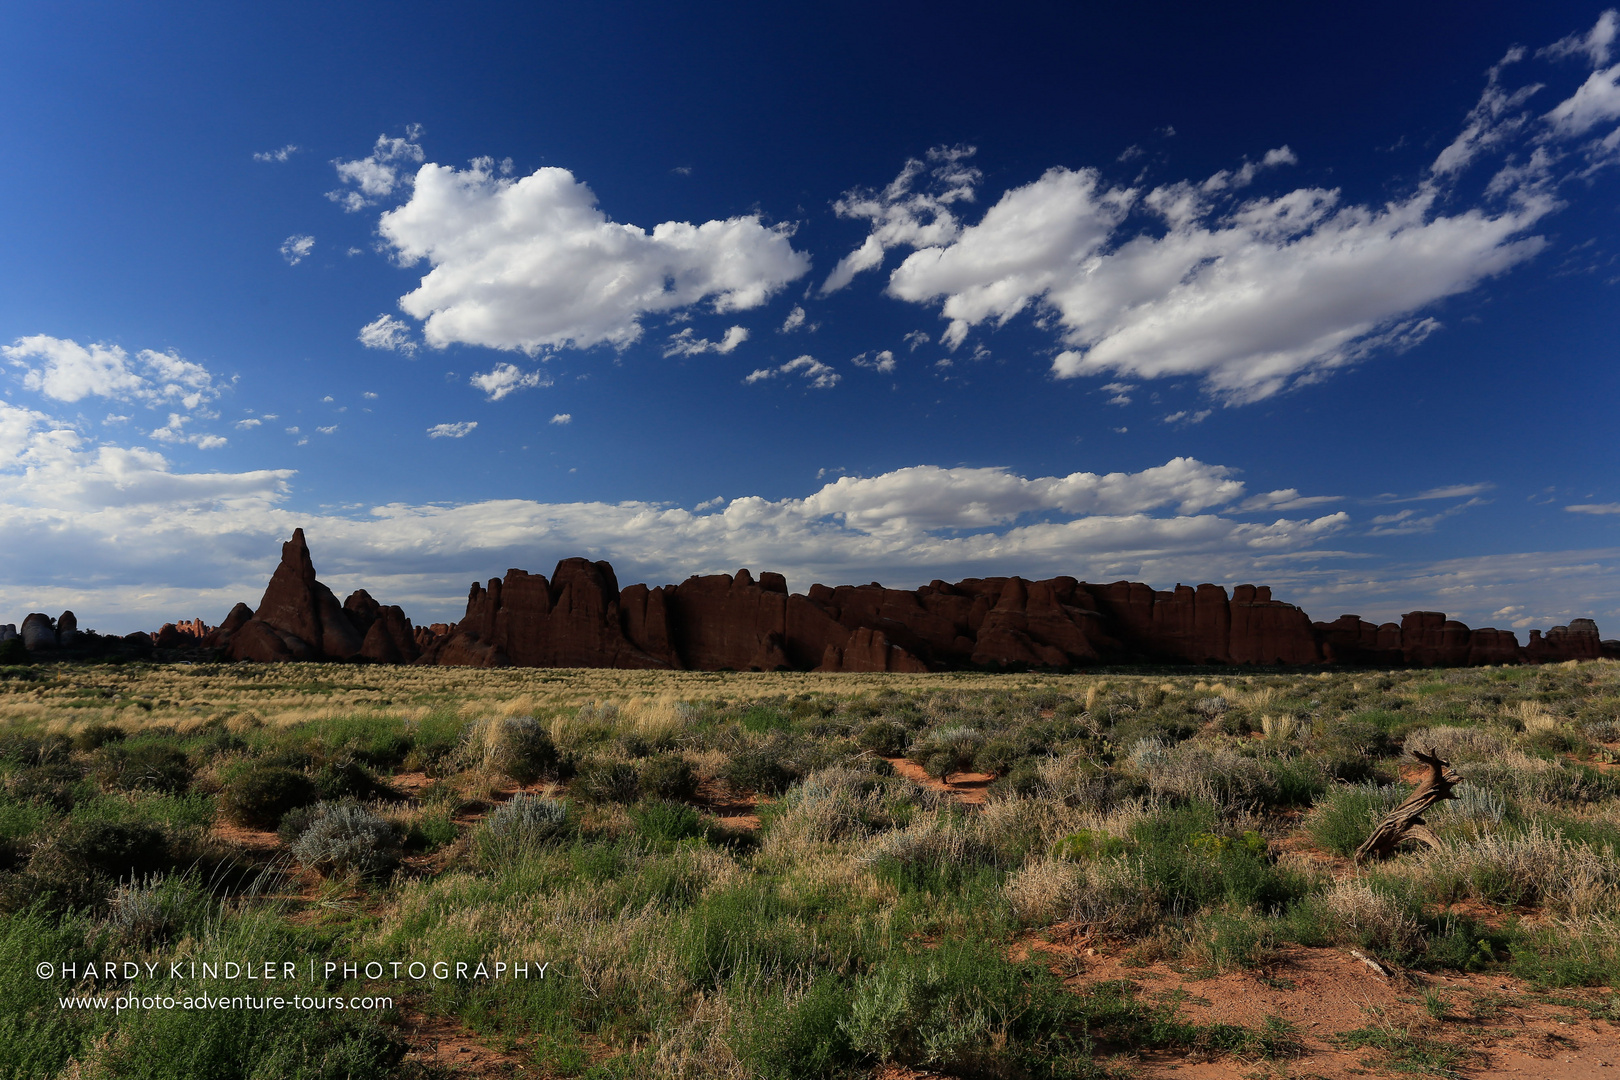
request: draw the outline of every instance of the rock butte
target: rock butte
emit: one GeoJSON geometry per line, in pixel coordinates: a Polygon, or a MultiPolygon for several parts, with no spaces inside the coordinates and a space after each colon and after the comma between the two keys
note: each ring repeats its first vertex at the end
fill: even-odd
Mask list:
{"type": "MultiPolygon", "coordinates": [[[[1469,628],[1436,612],[1410,612],[1398,623],[1375,625],[1352,615],[1314,624],[1300,608],[1272,599],[1269,587],[1200,585],[1159,592],[1142,583],[1090,584],[1068,577],[1031,581],[1016,577],[977,578],[904,590],[880,586],[811,586],[807,594],[790,594],[780,573],[695,576],[677,585],[620,587],[610,564],[576,557],[559,562],[550,578],[517,569],[470,589],[465,617],[456,625],[413,626],[398,606],[382,606],[362,589],[339,604],[331,590],[317,580],[302,529],[295,531],[257,609],[239,604],[199,641],[237,660],[323,659],[467,666],[603,667],[653,669],[861,672],[918,672],[983,667],[1075,668],[1112,663],[1423,666],[1542,662],[1620,656],[1620,642],[1601,642],[1594,621],[1578,618],[1519,644],[1511,631],[1469,628]]],[[[197,622],[174,627],[173,637],[196,640],[197,622]]]]}

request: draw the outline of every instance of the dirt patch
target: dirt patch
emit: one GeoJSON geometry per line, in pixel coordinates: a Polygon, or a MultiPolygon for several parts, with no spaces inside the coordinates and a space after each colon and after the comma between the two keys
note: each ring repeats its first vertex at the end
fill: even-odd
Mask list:
{"type": "Polygon", "coordinates": [[[409,1006],[401,1008],[401,1033],[410,1048],[406,1059],[453,1070],[455,1074],[479,1078],[510,1077],[526,1071],[521,1057],[489,1047],[451,1018],[424,1014],[409,1006]]]}
{"type": "Polygon", "coordinates": [[[694,802],[698,808],[718,819],[726,827],[758,830],[763,826],[758,813],[758,807],[772,800],[753,792],[737,791],[723,780],[704,780],[699,785],[694,797],[694,802]]]}
{"type": "Polygon", "coordinates": [[[943,793],[961,803],[972,805],[983,804],[986,800],[988,787],[996,778],[995,774],[967,772],[950,773],[945,779],[936,779],[928,775],[925,769],[905,757],[885,758],[894,768],[896,773],[926,788],[943,793]]]}
{"type": "Polygon", "coordinates": [[[222,814],[217,815],[211,830],[212,836],[234,846],[254,858],[273,855],[281,842],[274,830],[262,830],[240,825],[231,821],[222,814]]]}
{"type": "Polygon", "coordinates": [[[1532,993],[1522,981],[1501,975],[1433,975],[1392,971],[1385,977],[1345,950],[1286,947],[1263,969],[1206,977],[1171,963],[1131,964],[1124,946],[1095,945],[1072,928],[1059,926],[1045,940],[1030,938],[1014,951],[1015,957],[1034,955],[1052,960],[1052,970],[1076,990],[1107,981],[1128,980],[1142,999],[1173,1005],[1184,1020],[1202,1025],[1225,1023],[1257,1029],[1272,1015],[1292,1023],[1303,1052],[1269,1066],[1259,1060],[1182,1051],[1146,1054],[1132,1062],[1143,1078],[1229,1080],[1265,1075],[1341,1080],[1391,1071],[1390,1054],[1377,1048],[1344,1046],[1338,1037],[1360,1028],[1381,1031],[1397,1041],[1449,1048],[1458,1055],[1453,1067],[1459,1075],[1566,1079],[1620,1076],[1620,1028],[1593,1018],[1579,1003],[1604,1000],[1600,991],[1561,991],[1556,999],[1532,993]]]}

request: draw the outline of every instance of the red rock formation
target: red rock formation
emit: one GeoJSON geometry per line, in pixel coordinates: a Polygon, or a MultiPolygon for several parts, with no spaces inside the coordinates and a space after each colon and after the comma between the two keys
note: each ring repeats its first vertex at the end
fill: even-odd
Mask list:
{"type": "MultiPolygon", "coordinates": [[[[1006,577],[933,582],[916,590],[812,585],[806,595],[790,594],[781,574],[699,575],[677,585],[619,587],[611,565],[573,557],[559,562],[551,578],[516,569],[471,590],[461,622],[414,628],[398,607],[383,606],[360,589],[341,604],[316,578],[301,530],[288,543],[257,613],[238,605],[205,642],[226,647],[232,657],[269,660],[357,657],[375,662],[497,666],[680,668],[711,670],[927,671],[973,666],[1071,668],[1102,663],[1460,665],[1592,658],[1620,652],[1620,643],[1603,643],[1592,620],[1574,620],[1520,647],[1511,631],[1469,628],[1436,612],[1409,612],[1400,623],[1372,624],[1352,615],[1315,625],[1294,605],[1274,601],[1266,586],[1238,585],[1231,594],[1213,583],[1156,591],[1142,583],[1087,584],[1068,577],[1037,581],[1006,577]]],[[[24,624],[42,642],[55,633],[47,617],[24,624]]]]}
{"type": "Polygon", "coordinates": [[[302,529],[296,529],[291,540],[283,545],[282,558],[252,619],[230,635],[226,648],[232,659],[268,661],[284,659],[289,655],[298,659],[349,659],[361,651],[363,640],[328,587],[317,580],[302,529]]]}
{"type": "Polygon", "coordinates": [[[844,647],[827,646],[822,663],[814,670],[820,672],[881,672],[920,673],[928,670],[927,666],[904,649],[889,643],[882,630],[861,628],[852,632],[844,647]]]}
{"type": "Polygon", "coordinates": [[[208,648],[225,648],[233,635],[252,618],[253,612],[245,603],[237,602],[219,626],[202,638],[201,645],[208,648]]]}
{"type": "Polygon", "coordinates": [[[745,568],[736,574],[693,577],[679,585],[664,587],[662,603],[666,615],[661,630],[654,621],[654,607],[650,595],[638,631],[649,645],[664,639],[672,648],[664,657],[666,664],[698,670],[773,670],[781,665],[805,671],[823,660],[828,645],[844,646],[850,631],[805,597],[788,595],[781,575],[765,574],[758,583],[745,568]]]}
{"type": "Polygon", "coordinates": [[[670,666],[668,662],[637,647],[625,634],[620,619],[619,589],[611,565],[573,557],[558,563],[551,580],[514,568],[502,579],[491,579],[487,589],[472,585],[465,617],[446,638],[436,641],[419,662],[468,666],[507,666],[655,668],[670,666]]]}

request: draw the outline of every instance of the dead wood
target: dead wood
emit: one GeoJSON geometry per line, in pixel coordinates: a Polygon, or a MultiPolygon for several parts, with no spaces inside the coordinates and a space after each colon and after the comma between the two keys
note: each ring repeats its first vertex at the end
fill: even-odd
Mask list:
{"type": "Polygon", "coordinates": [[[1440,847],[1438,839],[1428,827],[1422,816],[1435,802],[1455,798],[1452,788],[1462,779],[1448,767],[1450,763],[1438,757],[1436,749],[1431,747],[1428,753],[1414,750],[1412,756],[1428,767],[1428,774],[1412,794],[1384,818],[1354,854],[1357,861],[1388,858],[1403,840],[1412,839],[1433,847],[1440,847]]]}

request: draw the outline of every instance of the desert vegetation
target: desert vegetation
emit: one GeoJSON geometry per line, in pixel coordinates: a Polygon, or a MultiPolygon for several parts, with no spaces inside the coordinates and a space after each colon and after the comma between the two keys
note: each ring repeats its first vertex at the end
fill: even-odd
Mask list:
{"type": "Polygon", "coordinates": [[[1338,1075],[1322,1062],[1445,1076],[1477,1070],[1548,1015],[1605,1028],[1620,1011],[1620,772],[1620,663],[1597,661],[1550,666],[1444,670],[849,676],[422,669],[336,665],[0,666],[0,1076],[356,1077],[518,1074],[563,1077],[1104,1077],[1224,1060],[1240,1075],[1338,1075]],[[245,991],[171,975],[175,961],[293,963],[292,993],[390,996],[392,1007],[355,1011],[62,1009],[71,992],[154,996],[245,991]],[[1425,818],[1435,841],[1361,864],[1351,856],[1424,773],[1411,751],[1435,752],[1461,781],[1425,818]],[[422,961],[548,965],[539,979],[365,978],[364,964],[422,961]],[[1301,1011],[1324,970],[1384,988],[1340,1023],[1312,1025],[1301,1011]],[[129,979],[36,978],[39,963],[137,962],[129,979]],[[362,970],[306,973],[330,958],[362,970]]]}

